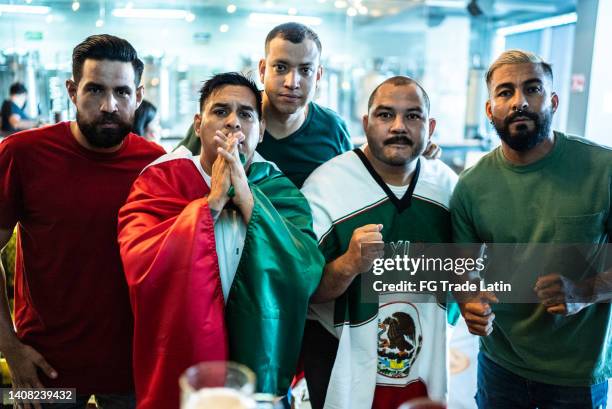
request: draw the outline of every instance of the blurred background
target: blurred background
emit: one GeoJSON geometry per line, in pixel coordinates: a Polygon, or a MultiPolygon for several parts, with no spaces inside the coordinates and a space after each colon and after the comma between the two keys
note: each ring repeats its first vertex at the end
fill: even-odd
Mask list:
{"type": "Polygon", "coordinates": [[[486,92],[483,75],[490,62],[505,49],[522,48],[538,53],[553,64],[556,90],[562,103],[553,123],[556,129],[582,135],[601,143],[610,144],[607,125],[612,119],[612,83],[606,75],[612,71],[612,54],[606,51],[606,39],[612,38],[612,0],[267,0],[133,0],[0,0],[0,96],[7,98],[10,84],[16,81],[24,82],[28,91],[27,113],[47,123],[74,118],[74,110],[67,97],[63,83],[70,75],[71,49],[87,36],[96,33],[110,33],[126,38],[135,46],[146,65],[143,81],[147,99],[157,106],[161,127],[162,144],[169,149],[183,136],[197,109],[197,91],[202,81],[215,72],[238,70],[256,75],[257,64],[264,52],[264,39],[270,29],[281,22],[293,20],[309,25],[320,35],[323,45],[322,62],[325,72],[316,97],[318,102],[335,110],[349,123],[351,134],[357,145],[365,140],[359,119],[365,113],[367,97],[376,84],[389,75],[409,75],[421,81],[431,97],[433,114],[438,120],[435,139],[444,149],[444,160],[459,171],[499,143],[484,115],[486,92]]]}

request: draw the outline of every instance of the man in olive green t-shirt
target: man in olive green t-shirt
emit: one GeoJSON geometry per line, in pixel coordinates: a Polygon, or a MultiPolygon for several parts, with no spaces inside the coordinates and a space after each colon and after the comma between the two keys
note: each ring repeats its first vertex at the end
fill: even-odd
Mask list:
{"type": "MultiPolygon", "coordinates": [[[[465,243],[576,243],[607,245],[612,238],[612,150],[582,139],[551,131],[551,119],[560,101],[552,90],[552,69],[541,57],[519,50],[510,50],[502,54],[490,67],[487,76],[489,99],[486,104],[486,113],[501,139],[501,145],[461,175],[451,201],[454,241],[465,243]]],[[[600,272],[594,286],[556,274],[547,274],[538,278],[532,285],[539,304],[492,304],[493,296],[461,305],[462,313],[471,332],[481,336],[476,399],[479,409],[606,408],[608,378],[612,377],[612,324],[610,302],[610,272],[600,272]]]]}

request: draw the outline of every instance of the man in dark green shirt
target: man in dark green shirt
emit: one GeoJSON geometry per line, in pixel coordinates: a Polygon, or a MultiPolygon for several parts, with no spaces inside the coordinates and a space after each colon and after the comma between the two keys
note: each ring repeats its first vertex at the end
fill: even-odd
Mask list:
{"type": "MultiPolygon", "coordinates": [[[[560,100],[552,90],[552,69],[539,57],[519,49],[504,52],[487,72],[489,95],[486,112],[502,141],[500,146],[481,159],[475,166],[462,173],[450,201],[454,240],[463,243],[579,243],[587,245],[608,245],[612,236],[612,150],[584,139],[552,131],[551,120],[560,100]]],[[[463,304],[461,308],[470,332],[481,336],[476,399],[479,409],[605,408],[608,380],[612,375],[612,317],[610,301],[610,272],[599,273],[595,280],[585,281],[570,276],[581,272],[572,270],[567,276],[544,272],[536,279],[520,276],[531,286],[539,304],[491,304],[484,300],[463,304]]]]}

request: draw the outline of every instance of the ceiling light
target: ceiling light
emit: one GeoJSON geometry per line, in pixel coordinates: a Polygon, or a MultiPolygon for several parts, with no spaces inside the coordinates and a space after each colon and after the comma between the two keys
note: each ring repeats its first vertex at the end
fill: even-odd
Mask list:
{"type": "Polygon", "coordinates": [[[348,4],[346,1],[342,0],[337,0],[334,2],[334,6],[337,8],[345,8],[349,5],[348,4]]]}
{"type": "Polygon", "coordinates": [[[112,11],[112,15],[115,17],[124,18],[139,18],[162,19],[185,19],[187,20],[192,13],[182,9],[146,9],[124,8],[117,8],[112,11]]]}
{"type": "Polygon", "coordinates": [[[533,21],[521,24],[500,28],[496,30],[498,35],[505,36],[539,30],[547,28],[559,26],[574,23],[577,21],[577,13],[573,12],[571,13],[565,14],[543,19],[533,21]]]}
{"type": "Polygon", "coordinates": [[[225,33],[229,31],[229,26],[227,24],[223,24],[219,27],[219,31],[223,33],[225,33]]]}
{"type": "Polygon", "coordinates": [[[381,11],[377,9],[373,9],[372,11],[371,9],[371,15],[374,17],[379,17],[383,14],[382,13],[381,11]]]}
{"type": "Polygon", "coordinates": [[[48,23],[52,23],[53,21],[53,16],[52,14],[48,14],[45,19],[46,22],[48,23]]]}
{"type": "Polygon", "coordinates": [[[128,1],[125,6],[126,9],[129,9],[133,8],[133,2],[129,1],[128,1]]]}
{"type": "Polygon", "coordinates": [[[33,1],[31,0],[25,0],[26,5],[27,4],[29,4],[33,1]]]}
{"type": "Polygon", "coordinates": [[[349,7],[346,12],[347,15],[351,17],[353,17],[357,15],[357,10],[353,7],[349,7]]]}
{"type": "Polygon", "coordinates": [[[358,7],[358,10],[359,14],[363,15],[367,15],[368,13],[368,8],[365,6],[362,5],[358,7]]]}
{"type": "Polygon", "coordinates": [[[189,12],[185,17],[185,20],[190,23],[194,21],[196,17],[194,13],[189,12]]]}
{"type": "Polygon", "coordinates": [[[312,26],[317,26],[322,24],[322,19],[318,17],[308,16],[291,16],[284,14],[262,13],[251,13],[249,16],[249,22],[256,24],[279,24],[287,22],[297,22],[305,25],[312,26]]]}
{"type": "Polygon", "coordinates": [[[102,27],[103,27],[104,23],[105,22],[101,19],[98,19],[95,24],[95,26],[99,28],[102,27]]]}
{"type": "Polygon", "coordinates": [[[234,13],[237,9],[236,5],[232,4],[228,5],[226,9],[229,14],[234,13]]]}
{"type": "Polygon", "coordinates": [[[79,10],[80,6],[80,3],[78,1],[74,1],[71,6],[73,11],[75,12],[79,10]]]}
{"type": "Polygon", "coordinates": [[[296,8],[290,7],[292,8],[289,8],[287,13],[292,16],[293,16],[297,15],[298,12],[296,8]]]}
{"type": "Polygon", "coordinates": [[[6,4],[0,4],[0,12],[7,13],[33,14],[47,14],[51,11],[51,7],[41,6],[22,5],[6,4]]]}

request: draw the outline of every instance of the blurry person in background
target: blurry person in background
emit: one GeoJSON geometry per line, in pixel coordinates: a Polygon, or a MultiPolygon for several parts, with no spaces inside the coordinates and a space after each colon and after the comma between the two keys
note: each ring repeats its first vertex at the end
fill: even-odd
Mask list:
{"type": "Polygon", "coordinates": [[[35,127],[37,123],[36,120],[32,120],[25,112],[25,108],[27,101],[27,89],[21,82],[15,82],[10,86],[9,93],[9,98],[2,103],[1,112],[1,130],[4,135],[7,135],[22,130],[29,129],[35,127]]]}
{"type": "Polygon", "coordinates": [[[135,113],[134,124],[132,132],[143,137],[148,140],[159,144],[161,140],[161,129],[159,117],[157,114],[157,107],[147,100],[143,100],[135,113]]]}
{"type": "MultiPolygon", "coordinates": [[[[11,135],[0,143],[0,249],[6,245],[16,224],[19,236],[16,258],[14,325],[8,308],[4,270],[0,267],[0,351],[6,357],[14,388],[76,388],[76,403],[48,405],[53,409],[68,408],[84,409],[91,394],[95,394],[99,409],[134,408],[132,361],[133,319],[117,241],[117,214],[126,199],[133,181],[146,165],[164,153],[162,148],[130,132],[136,108],[142,99],[143,89],[139,85],[144,66],[133,47],[126,40],[105,34],[90,36],[74,48],[72,56],[73,79],[66,81],[67,92],[76,109],[76,120],[11,135]]],[[[47,404],[37,404],[31,406],[47,408],[47,404]]]]}

